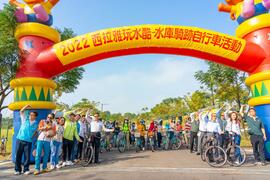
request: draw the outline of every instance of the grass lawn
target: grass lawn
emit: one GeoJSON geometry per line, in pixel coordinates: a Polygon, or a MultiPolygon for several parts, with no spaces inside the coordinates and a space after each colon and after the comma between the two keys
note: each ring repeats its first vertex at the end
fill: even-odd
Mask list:
{"type": "MultiPolygon", "coordinates": [[[[1,154],[0,156],[0,160],[4,160],[8,158],[12,150],[12,137],[13,133],[11,128],[8,133],[7,149],[7,154],[4,158],[1,154]]],[[[1,135],[0,138],[4,137],[2,136],[6,137],[7,131],[6,129],[2,129],[1,131],[1,135]]]]}

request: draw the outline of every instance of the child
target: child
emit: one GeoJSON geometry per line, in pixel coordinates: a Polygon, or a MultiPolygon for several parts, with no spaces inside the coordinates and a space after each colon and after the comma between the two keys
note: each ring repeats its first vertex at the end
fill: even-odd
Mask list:
{"type": "Polygon", "coordinates": [[[59,162],[59,150],[61,149],[62,145],[64,129],[65,119],[66,118],[62,117],[56,123],[56,134],[53,138],[50,145],[51,149],[51,154],[50,158],[51,170],[55,169],[55,166],[58,170],[59,169],[62,167],[58,164],[59,162]]]}

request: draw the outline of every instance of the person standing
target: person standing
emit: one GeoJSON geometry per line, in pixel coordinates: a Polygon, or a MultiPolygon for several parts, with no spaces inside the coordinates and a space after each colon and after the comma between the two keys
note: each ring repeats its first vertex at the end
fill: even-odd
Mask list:
{"type": "Polygon", "coordinates": [[[194,141],[195,143],[195,148],[197,152],[198,150],[198,135],[197,135],[199,131],[199,116],[196,112],[195,115],[193,116],[195,116],[191,123],[190,136],[190,153],[193,153],[194,147],[194,141]]]}
{"type": "MultiPolygon", "coordinates": [[[[266,135],[265,131],[264,126],[261,120],[256,114],[256,110],[252,107],[250,107],[248,111],[248,115],[247,113],[243,114],[244,116],[244,121],[246,121],[248,125],[249,129],[248,133],[250,134],[250,138],[253,149],[253,151],[254,157],[256,162],[254,163],[257,165],[265,165],[264,143],[264,140],[266,140],[266,135]]],[[[246,106],[241,106],[240,112],[243,113],[244,107],[246,106]]]]}
{"type": "Polygon", "coordinates": [[[223,105],[221,109],[217,112],[217,120],[220,126],[221,132],[221,134],[219,136],[219,146],[225,149],[227,148],[227,143],[228,145],[227,141],[229,137],[229,136],[226,130],[227,123],[230,117],[228,117],[229,111],[232,108],[228,107],[229,108],[225,111],[226,112],[222,111],[225,106],[223,105]]]}
{"type": "Polygon", "coordinates": [[[114,123],[115,125],[114,124],[113,138],[113,144],[116,149],[117,145],[118,136],[120,132],[120,128],[118,122],[115,121],[114,123]]]}
{"type": "Polygon", "coordinates": [[[79,136],[82,141],[83,142],[78,142],[78,146],[77,155],[76,157],[80,160],[82,157],[83,144],[85,136],[86,132],[87,134],[86,119],[84,115],[81,119],[80,118],[78,122],[79,124],[79,136]]]}
{"type": "Polygon", "coordinates": [[[38,175],[40,173],[40,169],[41,159],[42,157],[43,162],[42,169],[42,173],[49,172],[49,171],[47,168],[47,163],[49,159],[50,148],[51,140],[52,137],[55,136],[56,132],[56,127],[54,121],[53,123],[54,115],[52,112],[50,115],[49,113],[46,120],[42,120],[40,121],[38,129],[40,133],[39,134],[37,142],[36,154],[35,159],[35,168],[34,175],[38,175]],[[44,152],[43,158],[42,156],[42,152],[44,152]]]}
{"type": "MultiPolygon", "coordinates": [[[[77,163],[79,161],[78,158],[78,146],[79,142],[78,141],[74,136],[73,141],[72,153],[72,157],[71,161],[74,163],[77,163]]],[[[80,114],[76,114],[75,116],[75,120],[77,133],[79,136],[80,128],[80,124],[79,122],[81,118],[81,115],[80,114]]]]}
{"type": "Polygon", "coordinates": [[[64,126],[63,143],[63,162],[62,166],[69,166],[74,165],[71,160],[72,160],[72,149],[74,146],[74,137],[80,142],[82,142],[77,132],[77,127],[75,118],[75,114],[73,113],[72,112],[69,116],[69,118],[66,118],[66,121],[64,126]]]}
{"type": "Polygon", "coordinates": [[[52,170],[56,167],[58,169],[60,169],[62,167],[58,164],[59,160],[59,152],[62,147],[63,136],[64,130],[65,119],[66,118],[62,117],[58,119],[60,120],[56,122],[56,134],[53,138],[51,142],[51,153],[50,158],[51,170],[52,170]]]}
{"type": "Polygon", "coordinates": [[[205,112],[201,111],[202,112],[198,112],[199,116],[199,127],[198,140],[197,155],[201,155],[200,154],[202,150],[202,143],[203,139],[207,132],[207,124],[209,120],[208,117],[208,115],[210,111],[205,112]]]}
{"type": "Polygon", "coordinates": [[[122,129],[122,132],[124,133],[126,140],[127,148],[129,151],[130,145],[130,130],[129,123],[129,119],[125,118],[124,121],[122,129]]]}
{"type": "Polygon", "coordinates": [[[191,123],[191,119],[189,116],[185,124],[183,134],[184,132],[184,137],[186,146],[188,149],[188,145],[190,141],[189,137],[190,138],[191,123]]]}
{"type": "Polygon", "coordinates": [[[160,119],[158,123],[157,130],[157,140],[158,148],[161,148],[162,138],[163,124],[163,120],[160,119]]]}
{"type": "Polygon", "coordinates": [[[137,131],[140,135],[140,140],[141,144],[140,144],[143,151],[145,150],[145,135],[146,129],[145,122],[143,119],[139,121],[138,119],[136,124],[137,128],[137,131]]]}
{"type": "Polygon", "coordinates": [[[105,127],[102,121],[99,116],[99,113],[95,113],[94,116],[94,120],[91,121],[90,126],[91,137],[93,140],[93,148],[95,152],[94,155],[94,163],[98,164],[99,163],[100,163],[99,159],[100,147],[101,134],[102,130],[106,131],[107,132],[112,132],[115,130],[113,129],[109,129],[105,128],[105,127]]]}
{"type": "MultiPolygon", "coordinates": [[[[241,122],[239,117],[237,113],[235,112],[231,112],[230,116],[227,123],[226,128],[225,127],[226,133],[227,131],[229,135],[228,136],[232,138],[234,141],[235,145],[240,146],[241,142],[241,133],[240,126],[241,122]]],[[[234,154],[235,152],[235,159],[236,157],[235,163],[238,164],[242,161],[241,153],[239,148],[236,148],[234,154]]]]}
{"type": "Polygon", "coordinates": [[[22,172],[22,166],[21,168],[22,162],[22,158],[23,154],[25,158],[23,166],[24,166],[23,172],[25,175],[29,175],[30,173],[29,167],[30,163],[30,157],[33,137],[38,127],[38,122],[36,121],[38,114],[38,113],[34,111],[29,113],[25,110],[31,107],[30,105],[27,105],[22,108],[20,112],[21,124],[17,137],[16,146],[15,167],[15,175],[20,175],[22,172]]]}

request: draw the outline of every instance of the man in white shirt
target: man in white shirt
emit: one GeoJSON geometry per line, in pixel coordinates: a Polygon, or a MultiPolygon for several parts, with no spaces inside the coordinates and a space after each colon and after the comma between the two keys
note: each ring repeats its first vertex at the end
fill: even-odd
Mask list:
{"type": "Polygon", "coordinates": [[[93,147],[95,151],[95,158],[94,162],[96,163],[100,163],[99,160],[100,145],[101,133],[103,130],[108,132],[112,132],[115,130],[113,129],[109,129],[105,128],[104,124],[103,123],[99,117],[99,113],[95,113],[94,116],[94,121],[93,119],[90,123],[90,131],[93,138],[93,147]]]}
{"type": "Polygon", "coordinates": [[[221,130],[220,125],[217,121],[217,117],[216,113],[211,113],[211,117],[209,122],[208,120],[207,127],[207,132],[211,134],[221,134],[221,130]]]}
{"type": "Polygon", "coordinates": [[[207,132],[207,131],[208,115],[210,111],[202,112],[204,111],[201,111],[197,112],[197,113],[199,117],[199,122],[200,120],[199,125],[198,142],[197,155],[200,155],[201,151],[201,144],[203,139],[207,132]]]}

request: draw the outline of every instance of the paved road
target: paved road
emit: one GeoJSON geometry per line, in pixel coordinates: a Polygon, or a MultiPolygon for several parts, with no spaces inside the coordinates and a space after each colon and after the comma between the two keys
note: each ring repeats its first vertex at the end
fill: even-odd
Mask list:
{"type": "Polygon", "coordinates": [[[227,179],[243,179],[247,180],[252,179],[270,179],[270,165],[263,167],[254,166],[250,158],[244,167],[236,168],[227,166],[223,168],[217,169],[209,167],[207,164],[202,162],[199,157],[184,150],[179,151],[162,151],[153,153],[148,151],[139,153],[129,152],[121,154],[116,151],[102,154],[102,163],[98,165],[91,165],[87,168],[83,168],[79,166],[65,168],[45,174],[40,175],[36,177],[32,175],[28,176],[20,175],[22,176],[13,176],[13,165],[9,163],[0,163],[0,179],[40,179],[54,179],[58,178],[58,180],[62,179],[69,180],[69,179],[76,180],[83,179],[104,180],[108,179],[113,180],[119,180],[123,179],[132,180],[149,180],[156,179],[154,180],[188,179],[196,180],[201,179],[216,179],[220,180],[227,179]]]}

